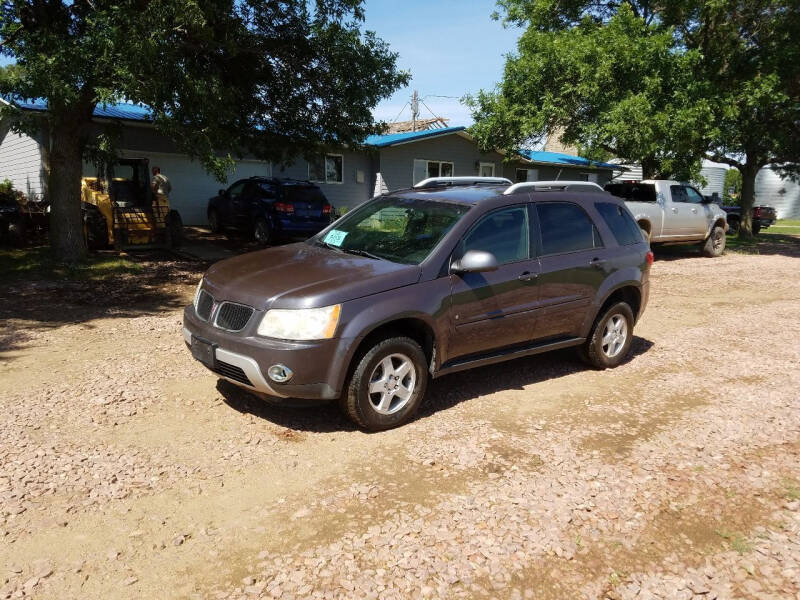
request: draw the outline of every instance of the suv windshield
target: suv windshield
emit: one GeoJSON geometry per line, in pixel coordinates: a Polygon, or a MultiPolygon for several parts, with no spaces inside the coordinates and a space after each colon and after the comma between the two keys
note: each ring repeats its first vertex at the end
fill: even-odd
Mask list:
{"type": "Polygon", "coordinates": [[[443,237],[468,210],[470,206],[434,201],[393,197],[380,197],[339,219],[333,229],[312,239],[312,243],[336,248],[343,251],[406,264],[420,264],[443,237]]]}

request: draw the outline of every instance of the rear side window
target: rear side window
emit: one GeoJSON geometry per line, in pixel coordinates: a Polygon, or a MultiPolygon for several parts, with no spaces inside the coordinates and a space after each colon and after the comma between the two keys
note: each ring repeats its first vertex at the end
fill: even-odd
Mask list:
{"type": "Polygon", "coordinates": [[[647,184],[636,182],[625,182],[623,183],[612,183],[605,186],[605,190],[613,195],[630,201],[649,202],[657,202],[655,186],[652,184],[647,184]]]}
{"type": "Polygon", "coordinates": [[[540,228],[542,255],[566,253],[601,247],[602,243],[597,229],[585,211],[578,205],[567,202],[554,202],[550,203],[537,203],[536,207],[540,228]]]}
{"type": "Polygon", "coordinates": [[[622,246],[634,244],[643,241],[641,231],[627,210],[617,204],[609,203],[596,203],[595,207],[612,232],[618,244],[622,246]]]}

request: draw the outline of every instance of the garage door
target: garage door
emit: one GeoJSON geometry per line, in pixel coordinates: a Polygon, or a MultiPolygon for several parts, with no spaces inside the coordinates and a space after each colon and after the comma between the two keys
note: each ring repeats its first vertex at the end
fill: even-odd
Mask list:
{"type": "Polygon", "coordinates": [[[149,158],[150,166],[158,166],[171,182],[172,190],[170,197],[171,206],[180,212],[185,225],[207,225],[206,209],[209,199],[217,194],[218,190],[226,187],[235,180],[253,176],[271,176],[271,164],[259,161],[251,160],[237,161],[235,170],[228,175],[228,184],[220,184],[212,175],[208,174],[198,162],[192,161],[185,155],[152,153],[136,153],[130,152],[125,155],[149,158]]]}

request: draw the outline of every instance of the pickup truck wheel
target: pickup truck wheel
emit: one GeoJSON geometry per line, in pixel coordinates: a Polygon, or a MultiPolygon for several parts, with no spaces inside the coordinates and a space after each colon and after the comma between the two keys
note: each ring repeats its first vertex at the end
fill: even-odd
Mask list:
{"type": "Polygon", "coordinates": [[[219,214],[217,210],[211,207],[208,212],[208,217],[209,227],[212,233],[222,233],[223,229],[219,214]]]}
{"type": "Polygon", "coordinates": [[[728,234],[730,235],[734,235],[738,234],[739,226],[739,220],[737,219],[732,219],[728,221],[728,234]]]}
{"type": "Polygon", "coordinates": [[[407,422],[417,410],[425,393],[428,377],[427,364],[424,352],[417,342],[407,337],[392,337],[378,342],[362,356],[348,383],[340,403],[344,413],[359,426],[369,431],[380,431],[396,427],[407,422]]]}
{"type": "Polygon", "coordinates": [[[720,226],[715,226],[708,237],[702,245],[702,252],[704,256],[711,257],[719,257],[724,253],[726,242],[726,237],[724,229],[720,226]]]}
{"type": "Polygon", "coordinates": [[[641,231],[644,238],[648,243],[649,245],[650,241],[651,235],[650,231],[649,231],[643,227],[640,226],[641,231]]]}
{"type": "Polygon", "coordinates": [[[752,231],[754,235],[758,235],[760,232],[762,228],[760,222],[753,222],[752,227],[752,231]]]}
{"type": "Polygon", "coordinates": [[[587,340],[578,350],[582,360],[594,368],[601,370],[618,366],[627,357],[632,343],[634,319],[630,306],[624,302],[618,302],[610,307],[598,317],[587,340]]]}

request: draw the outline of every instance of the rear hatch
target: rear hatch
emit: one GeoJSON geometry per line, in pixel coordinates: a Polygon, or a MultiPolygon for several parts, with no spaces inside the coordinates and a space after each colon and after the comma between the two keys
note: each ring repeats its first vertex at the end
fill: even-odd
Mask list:
{"type": "Polygon", "coordinates": [[[282,187],[282,201],[286,203],[291,204],[294,208],[293,215],[301,220],[317,221],[330,220],[330,206],[321,190],[315,185],[300,185],[286,185],[282,187]]]}

